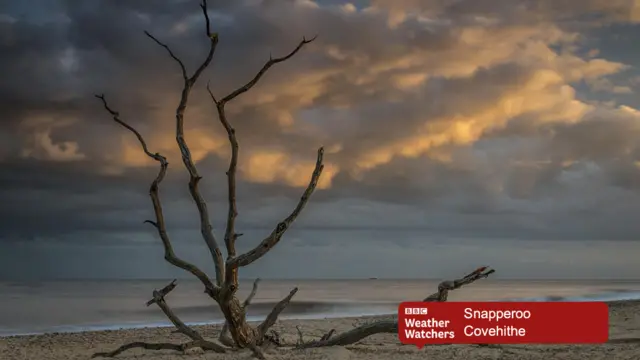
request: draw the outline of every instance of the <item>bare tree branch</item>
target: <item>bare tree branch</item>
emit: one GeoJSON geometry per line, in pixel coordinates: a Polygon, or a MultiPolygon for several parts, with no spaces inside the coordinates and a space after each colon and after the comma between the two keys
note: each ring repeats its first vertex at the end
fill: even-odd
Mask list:
{"type": "Polygon", "coordinates": [[[121,346],[113,351],[107,352],[98,352],[93,354],[91,358],[104,357],[114,357],[128,350],[136,348],[143,348],[149,350],[173,350],[181,352],[184,352],[189,349],[199,347],[204,350],[208,350],[220,353],[225,353],[226,349],[217,344],[204,340],[199,340],[197,341],[191,341],[183,344],[163,343],[132,342],[121,346]]]}
{"type": "Polygon", "coordinates": [[[316,164],[310,182],[296,207],[288,217],[278,224],[271,234],[266,238],[257,246],[253,249],[237,257],[227,259],[227,270],[249,265],[263,256],[278,243],[285,232],[294,221],[303,209],[314,191],[319,180],[324,167],[323,162],[323,158],[324,148],[318,148],[316,164]]]}
{"type": "Polygon", "coordinates": [[[260,278],[256,278],[254,281],[251,292],[250,293],[247,297],[243,303],[243,307],[246,309],[251,303],[253,299],[257,293],[258,285],[261,280],[260,278]]]}
{"type": "Polygon", "coordinates": [[[474,282],[480,279],[488,278],[487,277],[496,271],[485,266],[482,266],[477,269],[464,277],[463,278],[451,281],[445,281],[441,282],[438,286],[438,292],[431,295],[422,300],[424,302],[443,302],[447,301],[449,291],[455,290],[463,286],[474,282]]]}
{"type": "Polygon", "coordinates": [[[210,21],[207,10],[207,1],[203,0],[200,6],[206,21],[206,29],[207,35],[210,40],[210,47],[207,56],[191,77],[188,76],[186,69],[182,61],[171,51],[169,47],[158,40],[146,31],[145,33],[158,44],[166,49],[171,57],[178,62],[181,67],[184,83],[180,101],[176,111],[176,139],[182,155],[183,162],[190,176],[189,185],[189,191],[197,207],[199,213],[201,234],[209,249],[215,265],[216,275],[216,284],[221,285],[224,278],[224,267],[222,255],[212,230],[206,203],[198,188],[198,183],[202,178],[199,174],[195,165],[192,159],[191,153],[184,136],[184,113],[186,109],[190,93],[194,85],[202,72],[207,68],[211,61],[218,43],[218,34],[210,32],[210,21]]]}
{"type": "MultiPolygon", "coordinates": [[[[243,93],[251,89],[269,69],[274,65],[287,60],[294,56],[303,46],[314,41],[316,37],[308,40],[304,38],[290,53],[282,57],[276,58],[270,58],[251,81],[226,96],[222,100],[217,101],[210,88],[210,84],[207,84],[207,90],[211,98],[216,105],[219,120],[225,129],[227,133],[231,149],[231,155],[228,169],[226,173],[228,186],[228,211],[224,241],[227,249],[227,258],[232,258],[236,257],[235,241],[237,238],[235,231],[235,222],[238,214],[236,200],[236,172],[239,153],[239,147],[235,132],[235,130],[226,117],[225,106],[227,103],[243,93]]],[[[226,277],[225,281],[228,286],[233,285],[236,289],[238,285],[237,272],[237,267],[226,268],[226,277]]]]}
{"type": "Polygon", "coordinates": [[[296,47],[288,54],[284,56],[277,58],[270,58],[253,78],[249,82],[242,86],[223,98],[217,103],[222,104],[222,107],[226,103],[232,100],[238,96],[246,92],[252,88],[269,69],[271,67],[276,64],[289,60],[291,58],[300,50],[306,45],[314,41],[317,37],[317,35],[310,39],[303,38],[296,47]]]}
{"type": "Polygon", "coordinates": [[[260,324],[257,329],[261,339],[266,335],[268,329],[269,329],[274,325],[278,318],[280,314],[289,304],[291,300],[298,290],[297,286],[296,288],[292,289],[288,295],[275,305],[273,309],[261,324],[260,324]]]}
{"type": "Polygon", "coordinates": [[[167,51],[171,58],[175,60],[180,66],[183,78],[184,81],[194,84],[200,75],[209,65],[213,57],[219,39],[217,33],[212,33],[210,27],[210,19],[208,15],[207,0],[202,0],[200,5],[205,19],[205,24],[206,36],[210,39],[211,45],[208,53],[205,59],[190,78],[189,77],[185,66],[182,60],[177,56],[175,54],[168,45],[162,42],[150,33],[148,31],[144,31],[145,35],[152,39],[157,44],[162,47],[167,51]]]}
{"type": "Polygon", "coordinates": [[[154,290],[153,293],[153,298],[146,303],[146,306],[150,306],[150,305],[164,300],[164,297],[172,291],[177,285],[177,279],[173,279],[170,283],[160,290],[154,290]]]}
{"type": "Polygon", "coordinates": [[[175,54],[168,45],[164,43],[157,39],[157,38],[147,31],[144,31],[145,35],[151,39],[157,44],[165,49],[168,53],[170,57],[176,61],[179,65],[180,66],[184,82],[185,81],[189,80],[188,79],[187,71],[185,66],[181,59],[176,56],[175,54]]]}
{"type": "Polygon", "coordinates": [[[211,295],[217,294],[219,290],[217,286],[213,284],[207,275],[196,266],[176,256],[166,229],[161,202],[159,195],[159,186],[166,174],[168,163],[165,157],[157,153],[151,153],[142,135],[134,128],[121,119],[119,113],[110,108],[104,95],[94,95],[103,102],[102,103],[107,112],[111,114],[114,121],[130,131],[137,137],[145,154],[160,163],[160,169],[157,176],[151,184],[149,192],[152,202],[156,219],[155,221],[148,220],[144,222],[150,222],[157,230],[163,244],[165,255],[165,260],[173,265],[191,273],[198,278],[205,287],[205,291],[211,295]]]}
{"type": "Polygon", "coordinates": [[[153,298],[146,303],[147,307],[154,303],[158,305],[163,312],[176,328],[178,332],[183,334],[194,340],[204,340],[204,338],[196,331],[182,322],[165,301],[164,297],[176,287],[176,279],[162,289],[153,291],[153,298]]]}
{"type": "Polygon", "coordinates": [[[160,290],[153,290],[153,298],[146,303],[147,306],[157,304],[174,325],[177,329],[177,331],[189,337],[192,341],[183,344],[163,343],[155,343],[135,342],[126,344],[111,352],[103,352],[95,353],[91,358],[100,357],[113,357],[127,350],[135,348],[142,348],[152,350],[174,350],[183,352],[190,348],[199,347],[205,350],[210,350],[219,353],[225,353],[226,347],[204,339],[199,333],[183,323],[167,304],[164,297],[172,291],[177,286],[175,278],[172,282],[160,290]]]}
{"type": "MultiPolygon", "coordinates": [[[[396,318],[393,320],[387,320],[377,321],[360,326],[348,331],[332,337],[328,333],[319,340],[307,342],[296,346],[298,348],[309,348],[333,346],[347,345],[352,344],[372,335],[382,333],[397,333],[398,329],[398,322],[396,318]]],[[[470,273],[462,278],[451,281],[444,281],[439,284],[439,292],[430,296],[422,301],[446,302],[448,291],[454,290],[466,285],[487,277],[496,271],[487,267],[483,266],[470,273]]]]}
{"type": "Polygon", "coordinates": [[[217,33],[211,32],[210,19],[208,15],[207,0],[202,0],[200,6],[204,16],[205,20],[205,29],[206,35],[210,40],[210,47],[207,55],[205,59],[202,63],[196,70],[189,80],[193,85],[199,77],[204,70],[208,67],[212,59],[216,49],[218,42],[219,38],[217,33]]]}
{"type": "Polygon", "coordinates": [[[363,325],[343,333],[337,335],[330,338],[325,335],[322,339],[315,341],[308,342],[298,346],[298,348],[307,348],[322,347],[347,345],[352,344],[372,335],[382,333],[397,333],[398,329],[398,324],[397,320],[386,320],[382,321],[378,321],[363,325]]]}
{"type": "MultiPolygon", "coordinates": [[[[225,103],[221,103],[217,102],[210,88],[210,84],[207,84],[207,90],[211,98],[216,105],[219,120],[223,125],[227,133],[231,149],[231,155],[228,169],[226,173],[227,176],[228,210],[224,240],[227,251],[227,258],[231,258],[236,256],[235,243],[237,237],[235,233],[235,221],[238,214],[236,202],[236,172],[239,150],[237,139],[235,134],[235,130],[231,125],[227,119],[224,107],[225,103]]],[[[237,271],[234,269],[227,269],[225,283],[237,287],[237,271]]]]}

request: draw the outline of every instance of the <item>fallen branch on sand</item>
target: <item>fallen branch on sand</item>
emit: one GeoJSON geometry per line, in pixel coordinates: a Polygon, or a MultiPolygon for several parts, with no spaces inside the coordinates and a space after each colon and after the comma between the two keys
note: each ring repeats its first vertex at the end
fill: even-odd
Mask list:
{"type": "MultiPolygon", "coordinates": [[[[96,353],[91,357],[114,357],[125,351],[136,348],[142,348],[150,350],[173,350],[183,352],[189,349],[198,347],[202,349],[219,353],[224,353],[228,350],[237,349],[232,339],[229,335],[229,327],[227,321],[223,326],[219,336],[220,344],[205,339],[196,331],[182,322],[169,306],[165,298],[177,285],[174,280],[162,289],[153,291],[153,298],[145,305],[157,304],[164,313],[172,322],[179,332],[186,335],[193,340],[182,344],[133,342],[123,345],[113,351],[96,353]]],[[[301,328],[297,327],[299,340],[293,347],[297,349],[350,345],[376,334],[385,333],[398,333],[398,320],[382,320],[368,323],[334,336],[336,329],[331,329],[317,340],[305,342],[301,328]]],[[[439,284],[437,292],[423,299],[426,302],[442,302],[447,301],[449,291],[455,290],[461,287],[487,277],[495,271],[486,267],[481,267],[463,277],[452,281],[444,281],[439,284]]],[[[272,313],[280,313],[296,292],[297,287],[284,299],[277,304],[260,326],[271,327],[276,320],[272,313]]],[[[272,329],[270,334],[265,335],[266,341],[277,346],[288,347],[292,346],[282,342],[280,335],[272,329]]],[[[253,288],[242,305],[245,310],[249,307],[257,292],[260,279],[256,279],[253,284],[253,288]]],[[[264,355],[257,345],[251,349],[256,357],[264,359],[264,355]]]]}
{"type": "Polygon", "coordinates": [[[142,348],[150,350],[173,350],[183,352],[192,348],[199,348],[220,353],[225,353],[227,349],[222,345],[216,343],[205,339],[196,331],[184,323],[173,311],[167,303],[165,298],[177,285],[175,278],[173,281],[160,290],[153,290],[153,298],[146,303],[147,307],[155,303],[170,320],[176,328],[178,332],[183,334],[193,340],[183,344],[165,343],[157,343],[135,342],[125,344],[114,350],[109,352],[99,352],[92,355],[92,358],[101,357],[114,357],[125,351],[136,348],[142,348]]]}
{"type": "Polygon", "coordinates": [[[201,340],[199,341],[191,341],[183,344],[163,343],[132,342],[121,346],[113,351],[107,352],[99,352],[92,355],[92,358],[101,357],[114,357],[125,351],[136,348],[141,348],[149,350],[173,350],[183,352],[187,351],[189,349],[198,347],[204,350],[209,350],[220,353],[225,353],[224,347],[221,352],[217,345],[212,345],[213,343],[205,340],[201,340]]]}
{"type": "MultiPolygon", "coordinates": [[[[296,348],[309,348],[333,346],[340,346],[352,344],[372,335],[382,333],[397,333],[398,329],[398,321],[397,320],[386,320],[376,321],[362,325],[346,332],[333,336],[335,329],[332,329],[324,335],[318,340],[308,342],[304,342],[302,334],[298,327],[299,339],[296,348]]],[[[444,281],[439,284],[437,292],[422,300],[426,302],[443,302],[447,301],[449,291],[455,290],[461,287],[487,277],[496,271],[487,267],[481,267],[462,278],[451,281],[444,281]]]]}

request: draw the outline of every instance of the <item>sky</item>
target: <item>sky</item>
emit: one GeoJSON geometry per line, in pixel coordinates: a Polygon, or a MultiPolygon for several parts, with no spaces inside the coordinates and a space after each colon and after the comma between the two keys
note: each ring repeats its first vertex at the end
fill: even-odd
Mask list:
{"type": "MultiPolygon", "coordinates": [[[[225,173],[231,148],[205,87],[209,81],[214,94],[220,98],[249,81],[269,57],[289,53],[303,37],[319,36],[288,61],[274,66],[255,87],[226,106],[241,147],[238,173],[239,251],[245,251],[259,242],[294,208],[310,178],[318,146],[325,147],[325,168],[315,194],[295,224],[271,253],[242,271],[242,276],[285,277],[451,277],[486,263],[496,268],[500,276],[522,278],[638,278],[640,246],[640,69],[640,2],[633,0],[377,0],[352,2],[312,0],[209,1],[210,24],[220,39],[214,59],[195,86],[185,116],[185,135],[203,180],[200,187],[209,205],[218,241],[222,241],[227,202],[225,173]]],[[[112,121],[93,94],[105,94],[111,106],[144,136],[151,150],[169,158],[169,175],[160,188],[170,235],[179,254],[213,273],[198,227],[197,211],[188,194],[186,173],[175,140],[175,112],[182,88],[180,68],[162,49],[143,34],[145,29],[170,46],[192,73],[209,50],[198,0],[137,1],[111,0],[36,0],[27,2],[6,0],[0,5],[0,279],[99,278],[138,278],[187,276],[164,262],[160,240],[144,220],[154,217],[147,191],[158,165],[143,153],[135,137],[112,121]]]]}

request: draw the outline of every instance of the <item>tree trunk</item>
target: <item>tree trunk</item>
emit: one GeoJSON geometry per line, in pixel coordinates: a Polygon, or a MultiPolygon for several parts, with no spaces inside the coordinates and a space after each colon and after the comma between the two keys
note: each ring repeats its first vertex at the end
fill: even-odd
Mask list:
{"type": "Polygon", "coordinates": [[[226,301],[221,301],[219,305],[228,325],[229,332],[236,345],[240,348],[246,348],[255,343],[257,339],[255,339],[256,335],[256,330],[247,323],[245,311],[244,307],[234,294],[226,301]]]}

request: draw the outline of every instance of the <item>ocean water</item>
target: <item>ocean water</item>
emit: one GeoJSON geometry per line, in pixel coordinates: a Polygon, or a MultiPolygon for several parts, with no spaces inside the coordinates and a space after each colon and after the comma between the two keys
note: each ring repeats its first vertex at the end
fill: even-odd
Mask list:
{"type": "MultiPolygon", "coordinates": [[[[56,281],[37,283],[0,283],[0,336],[57,332],[66,332],[170,325],[160,310],[155,306],[146,307],[145,302],[151,298],[152,289],[161,289],[168,281],[149,280],[83,281],[56,281]]],[[[297,286],[299,290],[290,306],[283,312],[282,318],[319,318],[387,314],[394,313],[399,302],[420,299],[436,291],[438,280],[404,280],[370,279],[361,280],[263,280],[248,312],[249,318],[257,320],[263,318],[271,309],[273,305],[297,286]]],[[[570,280],[555,281],[511,280],[498,280],[486,279],[450,293],[450,301],[530,300],[537,301],[604,301],[640,299],[640,281],[570,280]]],[[[215,304],[203,293],[201,284],[192,280],[180,280],[177,287],[166,299],[183,321],[192,324],[200,324],[221,322],[222,317],[215,304]]],[[[245,280],[241,285],[240,294],[242,298],[251,290],[252,280],[245,280]]]]}

